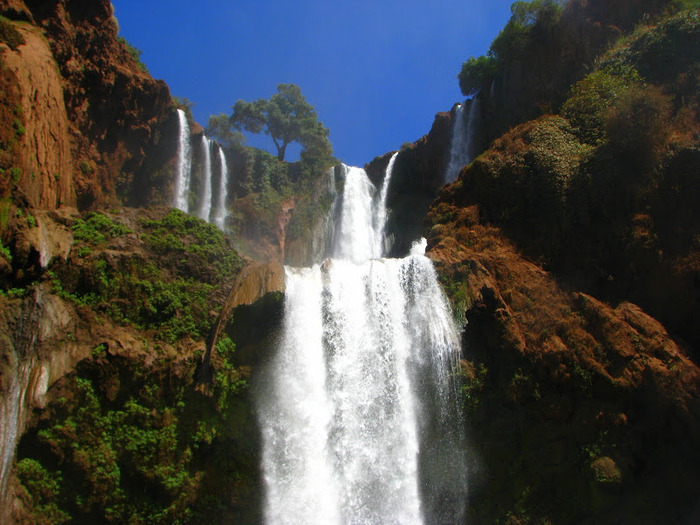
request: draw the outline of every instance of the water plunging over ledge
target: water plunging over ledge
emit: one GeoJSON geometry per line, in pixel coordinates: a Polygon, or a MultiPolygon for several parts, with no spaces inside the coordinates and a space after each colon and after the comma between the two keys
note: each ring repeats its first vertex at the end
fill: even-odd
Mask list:
{"type": "Polygon", "coordinates": [[[342,198],[329,259],[310,268],[286,268],[286,293],[283,332],[276,352],[262,373],[254,392],[263,438],[262,467],[265,485],[265,522],[272,524],[394,524],[457,523],[463,520],[466,497],[466,463],[463,427],[451,378],[459,357],[459,340],[448,305],[429,259],[424,256],[425,242],[415,244],[411,254],[402,259],[385,259],[386,194],[396,154],[388,166],[381,192],[376,191],[363,169],[343,166],[345,179],[342,198]]]}

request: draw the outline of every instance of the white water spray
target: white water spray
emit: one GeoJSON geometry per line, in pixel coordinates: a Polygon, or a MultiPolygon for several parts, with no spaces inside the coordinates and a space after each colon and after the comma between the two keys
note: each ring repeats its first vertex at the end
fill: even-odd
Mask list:
{"type": "Polygon", "coordinates": [[[217,211],[215,221],[216,226],[223,230],[226,216],[226,210],[228,174],[228,170],[227,161],[223,150],[220,146],[218,149],[220,162],[220,174],[219,191],[217,205],[217,211]]]}
{"type": "Polygon", "coordinates": [[[202,219],[208,222],[210,217],[212,204],[212,180],[211,157],[211,152],[210,141],[206,136],[202,135],[201,146],[203,154],[202,159],[202,196],[198,216],[202,219]]]}
{"type": "Polygon", "coordinates": [[[279,348],[262,375],[255,391],[263,439],[263,471],[266,491],[265,520],[271,524],[396,524],[457,523],[463,519],[466,494],[466,465],[461,421],[450,379],[459,355],[459,341],[448,306],[430,261],[423,255],[425,243],[417,245],[405,259],[383,259],[382,240],[386,219],[385,202],[393,161],[387,171],[379,197],[363,169],[344,166],[345,182],[332,256],[320,265],[305,269],[286,268],[285,317],[279,348]]]}
{"type": "Polygon", "coordinates": [[[175,199],[174,206],[182,211],[187,213],[189,210],[189,195],[191,171],[190,138],[188,122],[184,111],[178,108],[179,132],[178,155],[178,162],[175,189],[175,199]]]}

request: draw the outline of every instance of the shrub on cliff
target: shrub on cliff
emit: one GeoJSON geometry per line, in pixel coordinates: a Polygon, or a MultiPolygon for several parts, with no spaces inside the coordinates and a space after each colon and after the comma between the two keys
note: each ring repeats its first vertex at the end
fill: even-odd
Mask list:
{"type": "Polygon", "coordinates": [[[147,74],[148,72],[147,66],[142,62],[141,57],[143,52],[128,42],[125,38],[120,36],[118,40],[124,47],[127,51],[139,69],[147,74]]]}
{"type": "Polygon", "coordinates": [[[549,31],[557,22],[561,13],[563,0],[533,0],[529,1],[516,1],[511,6],[511,17],[504,28],[492,43],[489,52],[500,61],[507,61],[521,56],[532,40],[540,37],[542,33],[549,31]]]}
{"type": "Polygon", "coordinates": [[[605,116],[611,104],[632,86],[639,86],[642,81],[637,71],[633,67],[617,64],[612,64],[588,75],[574,86],[570,98],[562,105],[562,113],[572,124],[576,129],[577,135],[584,141],[590,144],[596,144],[604,138],[605,132],[605,116]]]}
{"type": "Polygon", "coordinates": [[[570,124],[563,118],[556,116],[548,116],[521,125],[494,143],[493,148],[477,158],[463,178],[463,191],[480,204],[481,213],[490,221],[504,227],[526,246],[547,253],[555,252],[561,239],[565,216],[566,197],[571,180],[577,175],[581,161],[591,148],[579,142],[570,124]]]}
{"type": "Polygon", "coordinates": [[[619,97],[605,114],[605,131],[611,146],[629,163],[641,170],[650,170],[654,168],[667,143],[667,139],[671,131],[670,124],[671,100],[657,86],[629,88],[619,97]]]}
{"type": "Polygon", "coordinates": [[[178,210],[172,210],[163,217],[139,221],[140,231],[135,233],[116,220],[100,213],[91,213],[84,219],[77,219],[73,227],[76,243],[71,258],[65,263],[55,265],[48,274],[55,293],[77,304],[107,315],[119,323],[131,324],[139,328],[156,332],[155,337],[172,343],[184,337],[200,338],[206,335],[212,321],[212,298],[217,292],[216,285],[233,281],[241,265],[240,259],[233,249],[229,239],[216,227],[178,210]]]}
{"type": "Polygon", "coordinates": [[[628,39],[604,56],[601,62],[602,68],[609,64],[622,63],[636,68],[645,80],[658,84],[670,82],[679,74],[692,70],[697,71],[697,65],[700,60],[700,9],[683,10],[676,14],[663,18],[657,25],[640,25],[628,39]]]}

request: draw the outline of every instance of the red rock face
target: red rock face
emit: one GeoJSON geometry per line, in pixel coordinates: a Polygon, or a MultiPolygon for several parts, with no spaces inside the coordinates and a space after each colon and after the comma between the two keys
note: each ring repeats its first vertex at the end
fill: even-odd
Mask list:
{"type": "Polygon", "coordinates": [[[3,73],[16,83],[19,90],[17,117],[25,130],[18,139],[16,162],[22,173],[17,182],[29,204],[35,208],[54,209],[62,205],[75,206],[76,198],[73,183],[73,161],[68,118],[63,99],[62,81],[47,42],[39,30],[35,28],[18,26],[18,30],[26,42],[14,51],[6,48],[2,55],[6,68],[3,73]]]}
{"type": "Polygon", "coordinates": [[[697,453],[700,436],[700,369],[659,322],[630,301],[613,306],[561,284],[554,275],[520,253],[506,231],[483,220],[484,214],[465,189],[466,169],[461,182],[446,188],[431,207],[427,218],[429,255],[433,260],[458,317],[467,322],[463,337],[465,394],[473,450],[484,468],[472,475],[473,522],[486,523],[501,521],[508,513],[528,521],[612,523],[627,521],[650,523],[663,522],[673,513],[686,517],[697,500],[696,480],[698,473],[697,453]],[[667,503],[651,507],[646,502],[656,498],[667,503]]]}
{"type": "Polygon", "coordinates": [[[148,172],[165,170],[175,150],[175,140],[169,141],[162,136],[171,112],[171,99],[167,85],[141,70],[117,34],[117,23],[108,0],[88,2],[4,0],[0,4],[0,12],[11,17],[28,19],[36,28],[18,26],[28,43],[14,51],[7,49],[3,53],[8,67],[2,74],[13,76],[18,85],[26,132],[21,145],[21,165],[27,173],[18,184],[31,206],[52,209],[61,205],[78,205],[81,209],[129,200],[133,187],[143,187],[138,178],[145,177],[146,157],[150,156],[148,172]],[[159,165],[153,167],[151,159],[158,159],[159,165]]]}

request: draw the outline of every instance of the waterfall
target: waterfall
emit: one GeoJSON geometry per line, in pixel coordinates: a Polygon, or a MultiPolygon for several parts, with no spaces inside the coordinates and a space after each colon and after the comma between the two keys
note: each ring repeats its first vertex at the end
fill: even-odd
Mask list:
{"type": "Polygon", "coordinates": [[[219,145],[218,149],[220,162],[220,170],[219,189],[216,216],[214,220],[216,226],[223,230],[225,222],[226,214],[227,188],[228,178],[228,170],[227,161],[223,150],[219,145]]]}
{"type": "Polygon", "coordinates": [[[211,152],[210,141],[206,136],[202,135],[201,146],[203,155],[202,158],[202,194],[198,216],[202,219],[208,222],[211,213],[212,199],[212,180],[211,157],[211,152]]]}
{"type": "Polygon", "coordinates": [[[464,110],[466,102],[457,106],[454,115],[454,123],[452,133],[450,153],[450,159],[446,170],[444,179],[446,183],[454,182],[457,178],[461,169],[472,161],[475,155],[475,140],[477,131],[478,119],[478,94],[471,99],[469,106],[469,111],[465,119],[464,110]]]}
{"type": "Polygon", "coordinates": [[[387,218],[387,212],[386,205],[387,197],[394,165],[399,152],[397,151],[392,156],[387,166],[379,197],[377,209],[375,214],[374,227],[378,234],[375,239],[375,245],[374,252],[378,257],[388,252],[389,247],[385,229],[387,218]]]}
{"type": "Polygon", "coordinates": [[[191,169],[190,140],[189,128],[186,116],[184,110],[178,109],[179,129],[178,158],[178,163],[176,177],[174,206],[182,211],[189,212],[189,196],[191,169]]]}
{"type": "MultiPolygon", "coordinates": [[[[20,363],[18,356],[12,352],[9,359],[13,372],[10,376],[4,395],[0,401],[0,502],[2,501],[7,485],[8,477],[12,464],[16,445],[20,434],[20,427],[30,373],[33,365],[33,359],[20,363]]],[[[0,521],[3,516],[0,512],[0,521]]]]}
{"type": "Polygon", "coordinates": [[[409,256],[402,259],[383,258],[382,239],[386,217],[385,203],[393,162],[389,164],[379,196],[362,168],[342,166],[345,179],[331,258],[310,268],[285,268],[286,287],[283,326],[278,348],[260,375],[254,393],[263,439],[262,467],[265,485],[265,521],[270,524],[391,524],[456,523],[463,521],[466,496],[466,464],[463,425],[456,402],[456,390],[451,380],[459,355],[459,341],[446,300],[429,259],[424,254],[426,242],[416,243],[409,256]]]}

